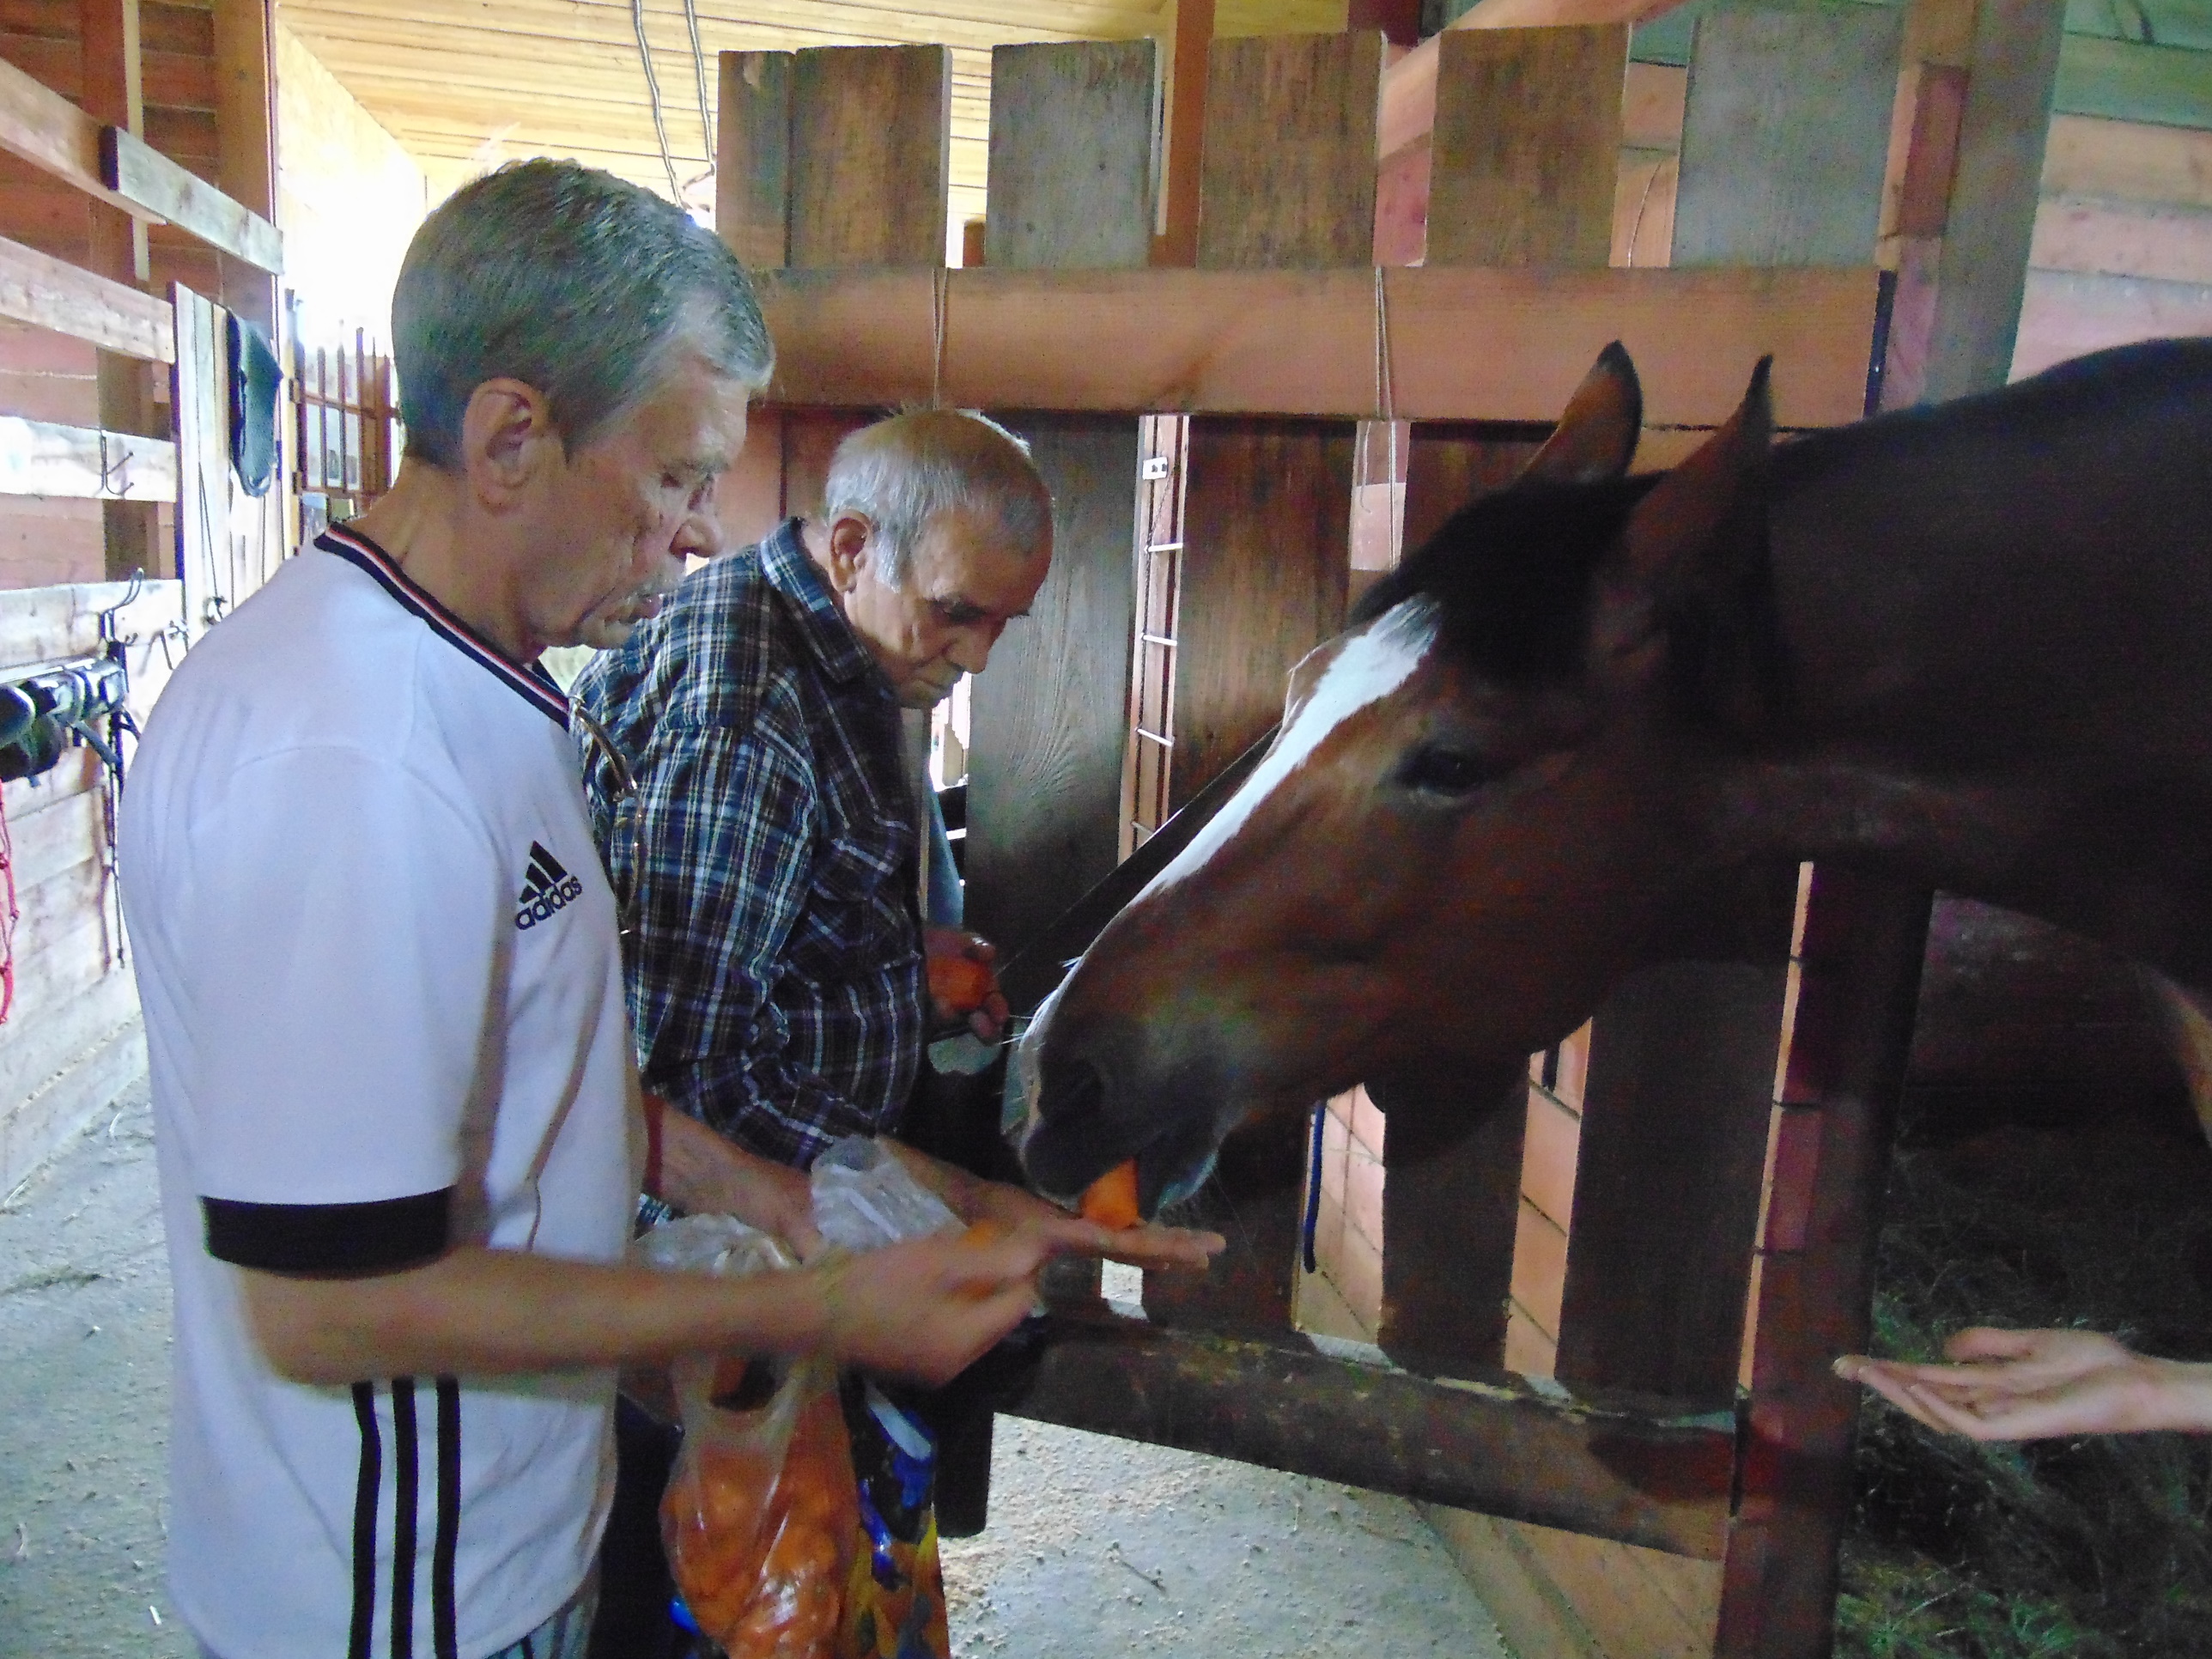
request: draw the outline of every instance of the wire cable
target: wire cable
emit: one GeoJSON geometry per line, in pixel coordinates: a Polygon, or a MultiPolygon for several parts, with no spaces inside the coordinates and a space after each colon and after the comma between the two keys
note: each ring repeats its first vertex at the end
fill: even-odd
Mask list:
{"type": "Polygon", "coordinates": [[[682,191],[667,133],[661,94],[646,27],[643,0],[631,0],[630,7],[635,36],[649,94],[650,107],[659,153],[666,174],[671,198],[680,207],[683,204],[682,191]]]}

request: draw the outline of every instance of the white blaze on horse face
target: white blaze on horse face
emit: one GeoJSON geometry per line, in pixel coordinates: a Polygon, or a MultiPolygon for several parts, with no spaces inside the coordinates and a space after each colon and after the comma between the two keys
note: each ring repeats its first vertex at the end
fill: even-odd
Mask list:
{"type": "Polygon", "coordinates": [[[1303,766],[1345,720],[1397,691],[1425,662],[1437,639],[1437,616],[1433,600],[1418,598],[1406,600],[1345,641],[1315,688],[1244,785],[1200,830],[1190,844],[1139,893],[1133,905],[1184,880],[1208,863],[1236,836],[1260,805],[1303,766]]]}

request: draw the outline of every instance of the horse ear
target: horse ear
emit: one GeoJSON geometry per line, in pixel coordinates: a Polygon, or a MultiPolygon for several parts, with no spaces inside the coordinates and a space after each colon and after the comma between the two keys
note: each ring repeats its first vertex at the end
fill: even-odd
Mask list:
{"type": "Polygon", "coordinates": [[[1766,476],[1772,435],[1769,356],[1757,364],[1744,400],[1729,421],[1682,464],[1663,477],[1632,511],[1616,552],[1601,573],[1592,659],[1598,664],[1643,657],[1663,638],[1674,683],[1698,710],[1739,726],[1757,723],[1783,692],[1783,672],[1767,551],[1766,476]]]}
{"type": "Polygon", "coordinates": [[[1521,471],[1520,483],[1584,483],[1609,482],[1625,475],[1633,458],[1642,424],[1641,388],[1631,358],[1618,340],[1607,344],[1571,398],[1557,428],[1521,471]]]}

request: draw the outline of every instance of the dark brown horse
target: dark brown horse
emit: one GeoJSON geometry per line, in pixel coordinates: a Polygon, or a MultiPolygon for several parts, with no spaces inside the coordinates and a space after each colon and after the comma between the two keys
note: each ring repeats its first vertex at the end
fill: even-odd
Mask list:
{"type": "Polygon", "coordinates": [[[2172,341],[2088,356],[2001,392],[1772,445],[1764,365],[1732,421],[1673,472],[1627,477],[1640,411],[1632,368],[1609,349],[1547,447],[1514,488],[1470,504],[1365,599],[1349,628],[1297,668],[1274,747],[1221,815],[1101,935],[1026,1036],[1027,1170],[1042,1190],[1064,1196],[1134,1156],[1146,1212],[1192,1186],[1225,1132],[1250,1111],[1302,1105],[1358,1082],[1503,1074],[1582,1022],[1681,898],[1735,868],[1807,857],[1858,863],[2027,912],[2112,945],[2160,974],[2202,1064],[2212,969],[2212,341],[2172,341]]]}

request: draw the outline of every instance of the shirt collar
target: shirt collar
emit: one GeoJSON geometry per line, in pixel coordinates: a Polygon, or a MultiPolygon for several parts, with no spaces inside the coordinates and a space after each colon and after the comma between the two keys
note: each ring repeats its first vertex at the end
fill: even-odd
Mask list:
{"type": "Polygon", "coordinates": [[[568,702],[539,664],[520,666],[483,639],[426,590],[413,581],[387,552],[359,532],[341,525],[332,525],[316,538],[315,547],[348,561],[370,575],[395,599],[429,626],[433,632],[486,669],[566,730],[569,722],[568,702]]]}
{"type": "Polygon", "coordinates": [[[806,550],[801,534],[801,520],[787,520],[760,544],[761,567],[771,586],[787,600],[799,631],[826,675],[835,683],[846,684],[878,665],[838,605],[823,572],[806,550]]]}

